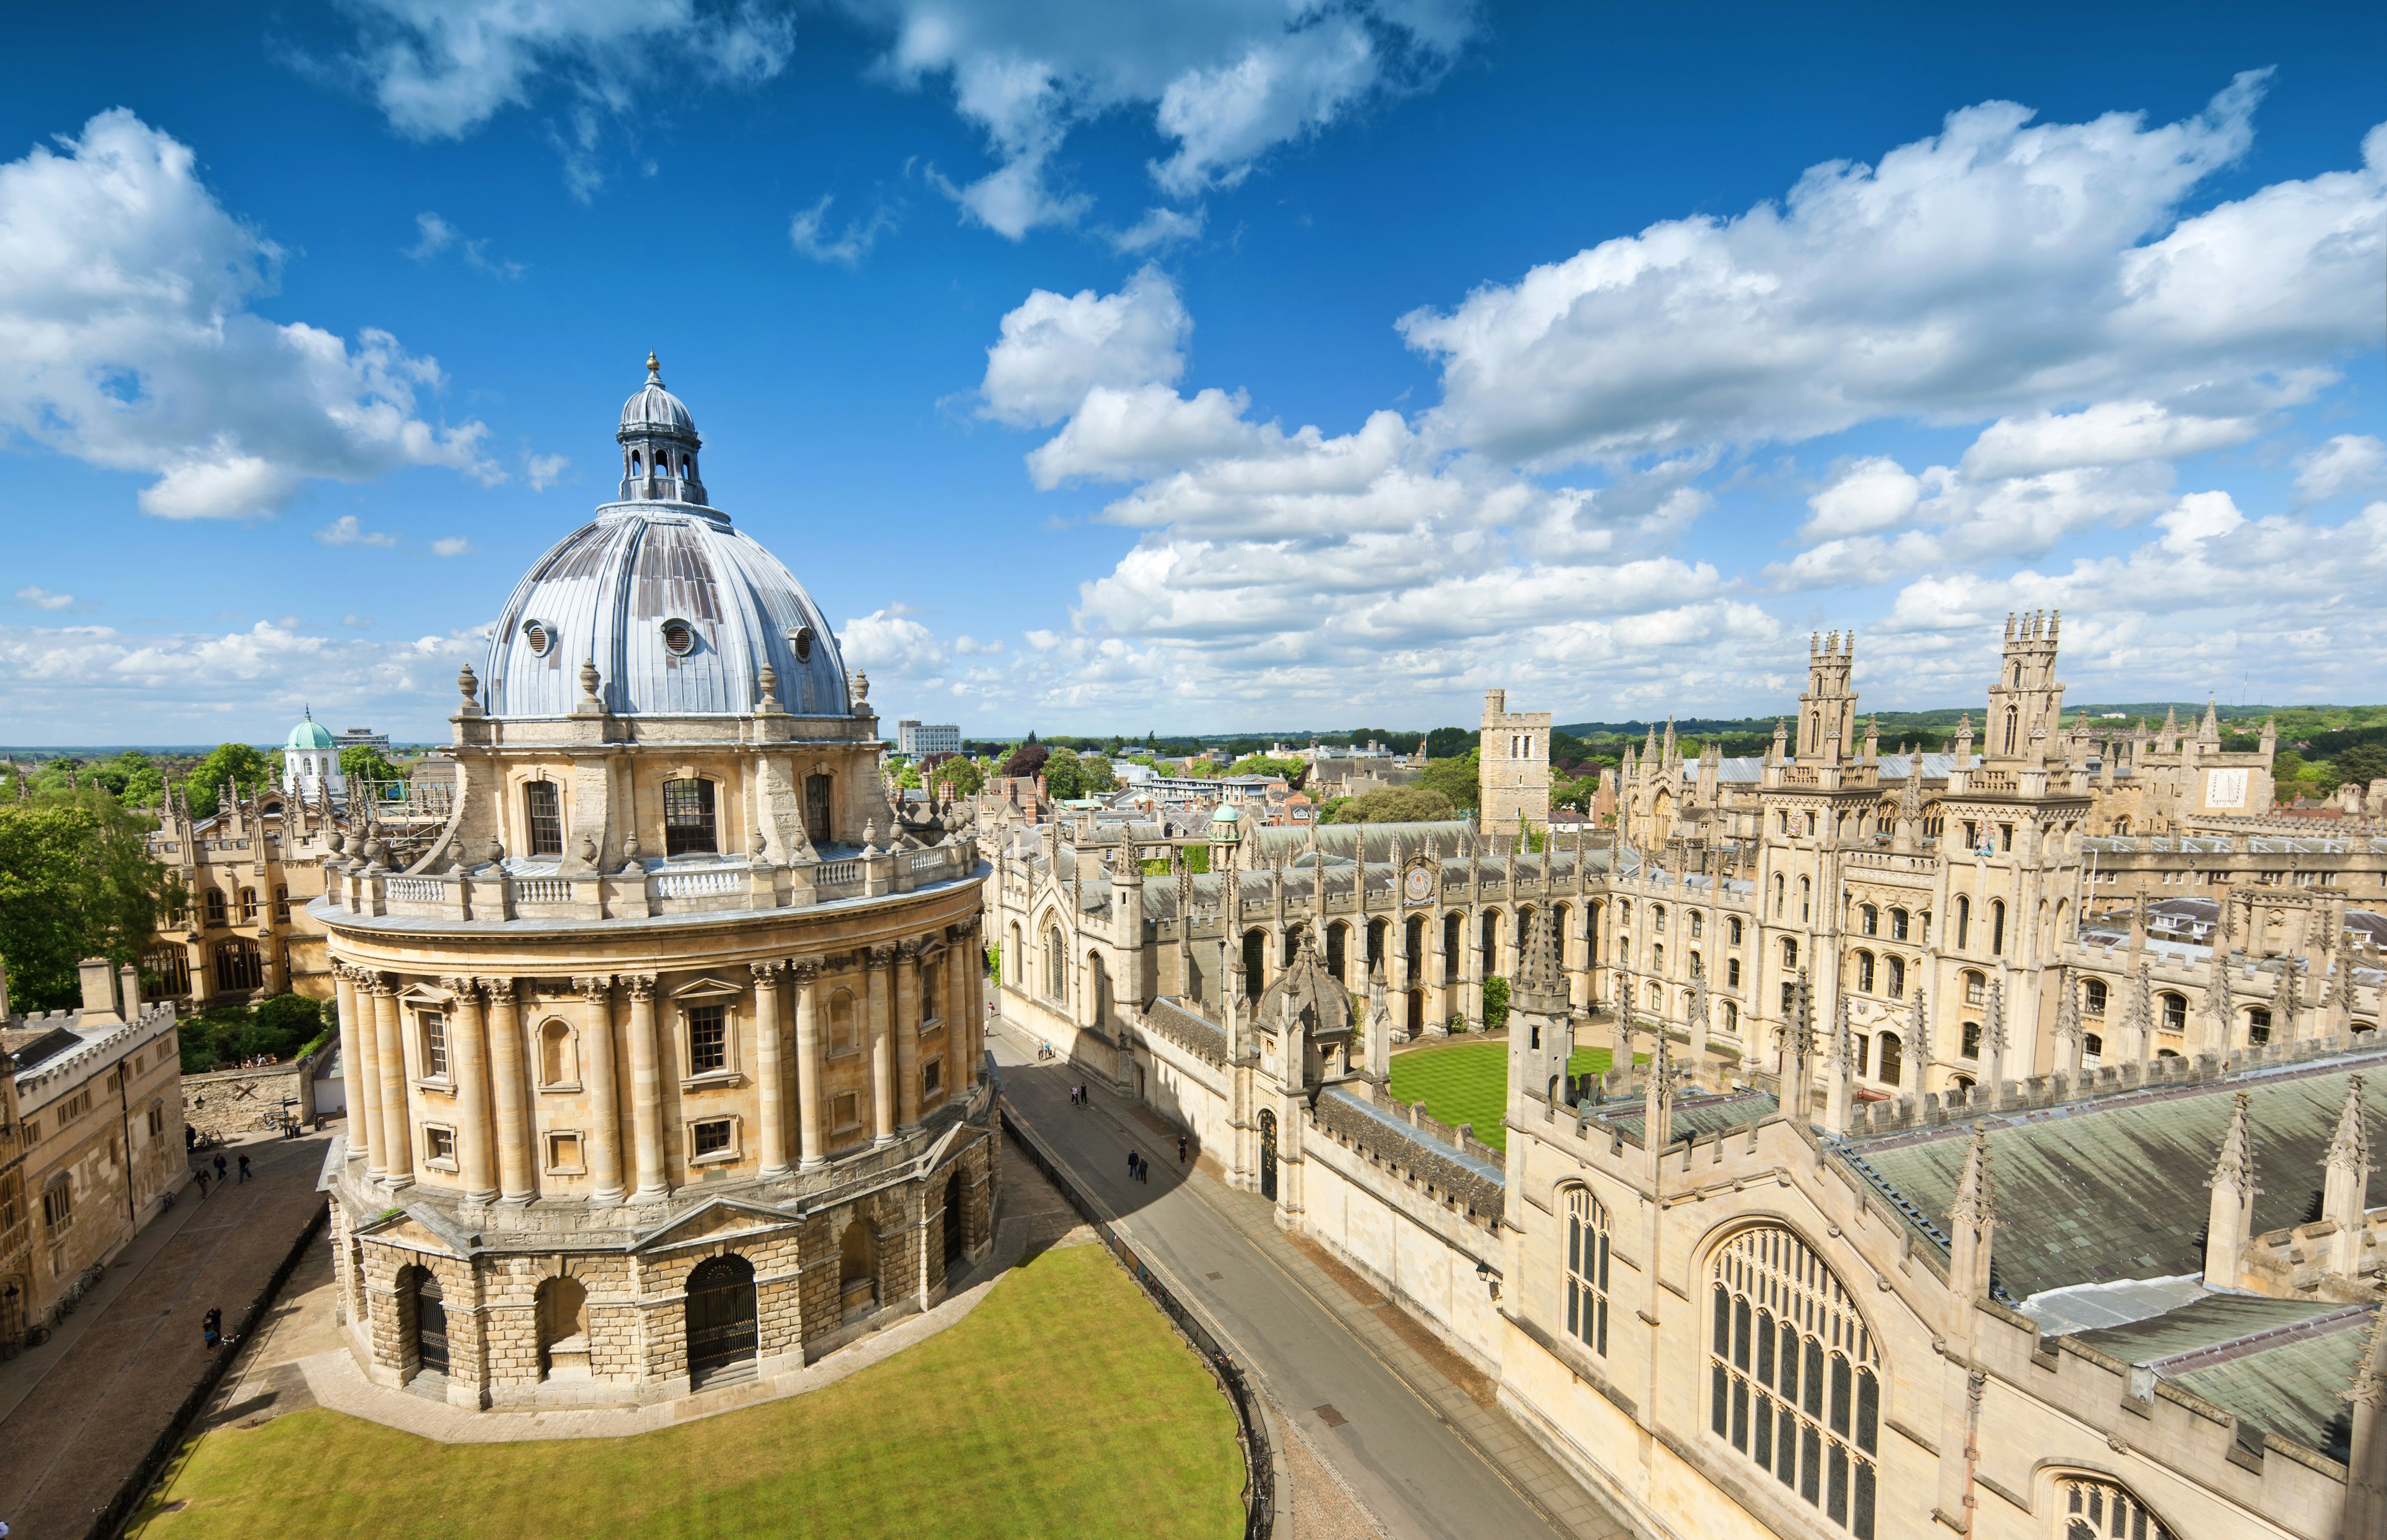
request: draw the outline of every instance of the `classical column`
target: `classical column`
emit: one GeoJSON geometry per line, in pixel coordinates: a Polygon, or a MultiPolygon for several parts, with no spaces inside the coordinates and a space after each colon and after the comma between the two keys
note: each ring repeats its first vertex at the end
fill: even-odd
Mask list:
{"type": "Polygon", "coordinates": [[[960,1100],[967,1084],[966,1059],[971,1026],[966,1013],[967,983],[965,975],[970,957],[966,934],[962,935],[943,953],[936,1009],[943,1019],[945,1056],[944,1083],[948,1104],[960,1100]]]}
{"type": "Polygon", "coordinates": [[[537,1164],[532,1148],[523,1033],[512,978],[480,978],[489,999],[489,1054],[496,1133],[496,1154],[500,1201],[510,1205],[524,1205],[535,1198],[537,1164]]]}
{"type": "Polygon", "coordinates": [[[623,978],[629,998],[629,1052],[632,1078],[637,1187],[635,1201],[658,1201],[667,1194],[663,1160],[663,1100],[655,1029],[653,997],[655,975],[627,975],[623,978]]]}
{"type": "Polygon", "coordinates": [[[920,1123],[922,1094],[919,1067],[919,1032],[925,1013],[921,1008],[918,979],[921,947],[916,940],[907,940],[896,945],[893,967],[893,1034],[895,1042],[898,1121],[903,1132],[915,1130],[920,1123]]]}
{"type": "Polygon", "coordinates": [[[794,962],[791,968],[795,988],[795,1025],[798,1074],[800,1169],[809,1171],[819,1168],[826,1162],[823,1142],[823,1053],[817,1016],[817,985],[821,967],[817,960],[806,959],[794,962]]]}
{"type": "Polygon", "coordinates": [[[891,1143],[895,1135],[896,1103],[894,1082],[894,1050],[890,1020],[889,971],[894,959],[894,948],[884,945],[869,948],[866,956],[866,1005],[872,1072],[874,1145],[891,1143]]]}
{"type": "Polygon", "coordinates": [[[368,1123],[365,1067],[370,1029],[360,1022],[355,984],[350,968],[345,964],[333,965],[347,1125],[347,1154],[349,1159],[368,1158],[373,1142],[368,1123]]]}
{"type": "Polygon", "coordinates": [[[411,1184],[411,1129],[399,1014],[393,977],[374,971],[370,985],[375,1024],[374,1041],[381,1116],[373,1144],[381,1157],[383,1179],[395,1188],[411,1184]]]}
{"type": "Polygon", "coordinates": [[[966,995],[967,1072],[970,1086],[976,1087],[983,1071],[988,1005],[987,990],[989,981],[985,963],[982,919],[974,915],[966,925],[965,935],[970,961],[966,971],[967,985],[966,995]]]}
{"type": "Polygon", "coordinates": [[[467,977],[443,978],[442,984],[453,996],[456,1029],[450,1053],[450,1072],[456,1090],[458,1163],[465,1196],[470,1202],[487,1203],[498,1197],[490,1133],[490,1094],[485,1016],[477,980],[467,977]]]}
{"type": "Polygon", "coordinates": [[[573,981],[582,999],[581,1062],[584,1079],[589,1092],[595,1126],[589,1132],[588,1169],[595,1185],[589,1202],[595,1205],[618,1205],[624,1197],[619,1088],[613,1048],[611,976],[578,977],[573,981]]]}
{"type": "Polygon", "coordinates": [[[781,1048],[778,974],[783,965],[769,961],[750,964],[756,997],[756,1057],[760,1104],[759,1129],[762,1176],[768,1179],[786,1175],[789,1170],[784,1126],[785,1085],[781,1048]]]}

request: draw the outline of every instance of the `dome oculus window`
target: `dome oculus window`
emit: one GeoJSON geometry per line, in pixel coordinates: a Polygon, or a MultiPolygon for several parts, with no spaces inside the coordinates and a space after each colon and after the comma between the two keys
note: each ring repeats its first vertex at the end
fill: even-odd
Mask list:
{"type": "Polygon", "coordinates": [[[686,656],[695,649],[695,637],[691,627],[684,620],[674,619],[663,622],[662,628],[662,637],[667,651],[676,656],[686,656]]]}
{"type": "Polygon", "coordinates": [[[545,658],[553,648],[553,636],[548,625],[543,621],[532,620],[524,623],[522,628],[522,634],[534,655],[545,658]]]}
{"type": "Polygon", "coordinates": [[[809,663],[814,649],[815,634],[810,626],[802,625],[791,629],[788,634],[798,661],[803,663],[809,663]]]}

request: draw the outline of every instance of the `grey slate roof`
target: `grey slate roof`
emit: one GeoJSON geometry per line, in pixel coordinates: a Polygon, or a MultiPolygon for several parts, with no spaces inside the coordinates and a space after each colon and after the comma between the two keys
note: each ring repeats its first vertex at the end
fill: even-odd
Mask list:
{"type": "Polygon", "coordinates": [[[2079,1334],[2080,1342],[2154,1373],[2237,1415],[2243,1425],[2274,1433],[2343,1461],[2350,1451],[2350,1407],[2342,1395],[2353,1382],[2371,1306],[2217,1294],[2149,1320],[2079,1334]]]}
{"type": "MultiPolygon", "coordinates": [[[[2366,1074],[2366,1103],[2377,1130],[2387,1119],[2387,1054],[2369,1053],[2187,1086],[2022,1113],[1988,1120],[1999,1218],[1993,1247],[1994,1277],[2016,1299],[2050,1289],[2117,1279],[2169,1277],[2199,1271],[2209,1204],[2207,1182],[2236,1091],[2247,1090],[2259,1185],[2253,1224],[2257,1233],[2302,1223],[2323,1181],[2322,1161],[2353,1070],[2366,1074]]],[[[1968,1130],[1961,1125],[1855,1142],[1850,1149],[1884,1181],[1939,1225],[1950,1208],[1965,1154],[1968,1130]]]]}

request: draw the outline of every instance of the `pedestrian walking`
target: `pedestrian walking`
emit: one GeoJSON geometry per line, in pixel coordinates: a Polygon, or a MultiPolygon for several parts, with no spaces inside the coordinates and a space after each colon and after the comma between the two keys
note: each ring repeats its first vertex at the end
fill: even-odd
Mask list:
{"type": "Polygon", "coordinates": [[[221,1338],[221,1311],[218,1308],[211,1308],[204,1314],[202,1324],[203,1337],[206,1349],[211,1353],[220,1345],[221,1338]]]}
{"type": "Polygon", "coordinates": [[[250,1180],[252,1174],[249,1155],[244,1152],[238,1158],[238,1182],[243,1183],[250,1180]]]}
{"type": "Polygon", "coordinates": [[[1131,1180],[1136,1178],[1139,1163],[1139,1156],[1136,1151],[1130,1149],[1127,1155],[1128,1168],[1131,1180]]]}
{"type": "Polygon", "coordinates": [[[1179,1157],[1181,1165],[1186,1162],[1188,1155],[1188,1141],[1186,1135],[1179,1134],[1177,1141],[1179,1157]]]}
{"type": "Polygon", "coordinates": [[[203,1164],[196,1172],[196,1180],[203,1200],[208,1196],[209,1177],[206,1168],[203,1164]]]}
{"type": "Polygon", "coordinates": [[[1149,1183],[1149,1162],[1139,1155],[1137,1167],[1137,1178],[1139,1181],[1149,1183]]]}
{"type": "Polygon", "coordinates": [[[228,1163],[226,1157],[219,1152],[213,1158],[213,1166],[218,1181],[221,1181],[228,1176],[228,1163]]]}

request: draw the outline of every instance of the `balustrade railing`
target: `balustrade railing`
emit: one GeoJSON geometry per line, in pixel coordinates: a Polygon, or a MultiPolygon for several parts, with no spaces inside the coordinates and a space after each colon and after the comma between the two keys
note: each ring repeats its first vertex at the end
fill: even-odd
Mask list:
{"type": "Polygon", "coordinates": [[[515,902],[531,903],[567,903],[572,899],[572,885],[568,879],[558,877],[530,877],[514,879],[512,884],[515,902]]]}
{"type": "Polygon", "coordinates": [[[666,899],[739,893],[744,889],[744,874],[733,869],[714,870],[659,874],[653,880],[655,896],[666,899]]]}

